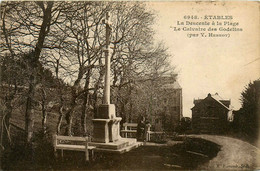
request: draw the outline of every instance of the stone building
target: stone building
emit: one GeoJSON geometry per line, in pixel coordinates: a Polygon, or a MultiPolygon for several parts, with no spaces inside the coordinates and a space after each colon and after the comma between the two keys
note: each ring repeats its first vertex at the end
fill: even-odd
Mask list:
{"type": "Polygon", "coordinates": [[[213,95],[209,94],[208,95],[205,99],[200,99],[194,100],[194,107],[190,110],[192,110],[192,130],[199,133],[220,134],[224,133],[228,130],[229,126],[229,122],[233,121],[233,114],[231,104],[230,106],[231,101],[230,100],[226,100],[222,99],[217,93],[213,95]]]}
{"type": "Polygon", "coordinates": [[[160,82],[160,88],[159,88],[157,93],[158,95],[156,99],[153,100],[157,101],[155,105],[159,106],[159,110],[155,111],[157,112],[152,113],[151,119],[151,123],[152,127],[155,131],[174,131],[176,127],[177,126],[178,126],[181,119],[183,115],[182,110],[183,112],[182,99],[182,89],[181,87],[175,78],[169,76],[169,77],[166,76],[157,81],[160,82]]]}

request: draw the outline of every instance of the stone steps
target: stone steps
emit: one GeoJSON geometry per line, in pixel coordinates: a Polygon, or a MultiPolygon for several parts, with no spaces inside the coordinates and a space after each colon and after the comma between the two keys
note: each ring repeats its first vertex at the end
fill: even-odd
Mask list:
{"type": "Polygon", "coordinates": [[[89,145],[91,146],[95,146],[97,148],[111,149],[118,150],[116,149],[121,149],[128,146],[133,144],[136,143],[136,139],[130,138],[119,138],[121,139],[115,142],[104,143],[90,142],[89,145]]]}
{"type": "Polygon", "coordinates": [[[136,139],[130,138],[119,138],[121,139],[115,142],[103,143],[90,142],[89,144],[90,146],[94,146],[97,147],[93,150],[96,152],[104,152],[119,153],[123,153],[131,150],[132,149],[136,148],[144,144],[141,142],[137,142],[136,139]]]}
{"type": "Polygon", "coordinates": [[[95,147],[94,152],[104,152],[115,153],[119,153],[119,154],[127,152],[140,146],[144,143],[140,142],[136,142],[135,144],[129,145],[123,148],[119,149],[115,149],[101,148],[96,148],[95,147]]]}

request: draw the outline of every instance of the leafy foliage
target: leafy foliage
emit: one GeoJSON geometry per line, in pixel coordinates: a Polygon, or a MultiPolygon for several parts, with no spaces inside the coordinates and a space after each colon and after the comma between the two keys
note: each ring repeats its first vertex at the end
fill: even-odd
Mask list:
{"type": "Polygon", "coordinates": [[[240,118],[239,123],[239,127],[241,127],[241,131],[246,134],[245,135],[257,140],[259,128],[259,121],[260,117],[259,115],[260,109],[259,105],[260,99],[260,81],[259,79],[253,82],[254,83],[251,82],[246,86],[244,91],[241,93],[241,97],[242,107],[239,112],[238,114],[242,116],[237,116],[240,118]]]}

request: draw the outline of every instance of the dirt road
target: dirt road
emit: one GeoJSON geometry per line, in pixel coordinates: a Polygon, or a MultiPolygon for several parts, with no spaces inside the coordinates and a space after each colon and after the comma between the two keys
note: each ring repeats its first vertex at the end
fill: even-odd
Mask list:
{"type": "Polygon", "coordinates": [[[200,138],[214,142],[220,145],[221,146],[221,150],[216,157],[209,161],[209,163],[203,165],[200,169],[228,169],[232,170],[243,169],[255,169],[259,170],[260,168],[260,149],[248,143],[241,140],[229,137],[222,136],[208,135],[190,135],[191,137],[195,137],[200,138]]]}

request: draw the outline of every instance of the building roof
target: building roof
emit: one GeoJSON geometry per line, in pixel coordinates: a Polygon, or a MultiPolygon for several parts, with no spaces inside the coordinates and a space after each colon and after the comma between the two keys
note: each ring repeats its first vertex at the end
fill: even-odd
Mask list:
{"type": "Polygon", "coordinates": [[[211,93],[211,97],[215,98],[214,99],[219,101],[224,100],[222,97],[220,97],[218,93],[216,93],[212,95],[211,93]]]}
{"type": "MultiPolygon", "coordinates": [[[[225,100],[216,93],[212,95],[209,93],[207,97],[206,96],[205,100],[206,98],[210,97],[217,101],[218,103],[228,110],[232,110],[233,106],[230,105],[230,100],[225,100]]],[[[199,103],[204,100],[204,99],[196,99],[198,100],[194,100],[194,104],[197,105],[195,104],[199,103]]],[[[194,107],[192,109],[195,107],[194,105],[194,107]]]]}
{"type": "Polygon", "coordinates": [[[210,96],[214,99],[220,104],[227,109],[230,110],[228,105],[227,107],[224,103],[227,102],[229,103],[227,104],[230,104],[230,100],[225,100],[221,97],[217,94],[219,93],[215,93],[215,94],[210,96]]]}

